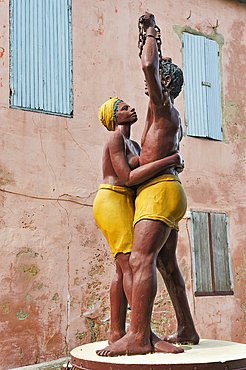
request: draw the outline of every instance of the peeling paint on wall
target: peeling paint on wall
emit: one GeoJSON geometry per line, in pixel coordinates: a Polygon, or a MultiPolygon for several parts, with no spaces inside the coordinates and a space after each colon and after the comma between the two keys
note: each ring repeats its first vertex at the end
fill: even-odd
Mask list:
{"type": "Polygon", "coordinates": [[[53,301],[57,301],[57,300],[59,297],[58,293],[55,293],[52,299],[53,301]]]}
{"type": "Polygon", "coordinates": [[[33,264],[31,265],[21,265],[16,268],[16,270],[21,271],[25,276],[26,280],[30,280],[30,281],[37,276],[40,272],[40,270],[37,265],[33,264]]]}
{"type": "MultiPolygon", "coordinates": [[[[246,280],[246,250],[243,250],[242,262],[241,265],[236,266],[235,269],[235,279],[238,285],[242,285],[244,280],[244,284],[246,280]]],[[[246,293],[246,290],[245,291],[246,293]]]]}
{"type": "Polygon", "coordinates": [[[87,336],[87,332],[79,332],[79,330],[77,330],[77,332],[75,334],[77,341],[79,345],[83,342],[83,339],[87,336]]]}
{"type": "Polygon", "coordinates": [[[244,313],[244,320],[246,323],[246,305],[244,304],[242,304],[241,307],[244,313]]]}
{"type": "Polygon", "coordinates": [[[25,297],[26,300],[31,303],[33,299],[32,296],[31,297],[28,293],[25,297]]]}
{"type": "Polygon", "coordinates": [[[33,250],[28,249],[24,249],[22,250],[16,254],[16,256],[17,260],[23,257],[35,258],[39,256],[39,253],[35,252],[31,251],[33,250]]]}
{"type": "Polygon", "coordinates": [[[7,300],[5,300],[3,305],[0,305],[0,310],[2,310],[3,315],[9,314],[10,312],[10,307],[9,309],[10,302],[7,300]]]}
{"type": "Polygon", "coordinates": [[[28,318],[29,316],[29,314],[25,313],[25,308],[22,309],[21,307],[20,309],[17,313],[16,311],[16,318],[19,320],[24,320],[28,318]]]}
{"type": "Polygon", "coordinates": [[[3,47],[0,47],[0,58],[2,58],[4,54],[5,50],[3,47]]]}
{"type": "Polygon", "coordinates": [[[15,182],[12,174],[2,166],[0,166],[0,185],[13,184],[15,184],[15,182]]]}
{"type": "Polygon", "coordinates": [[[173,25],[173,27],[172,27],[174,31],[178,36],[181,42],[182,38],[182,33],[185,32],[200,36],[203,36],[210,39],[216,41],[220,46],[220,50],[224,44],[224,36],[221,34],[217,33],[216,28],[212,34],[208,34],[191,28],[190,26],[186,25],[182,27],[183,26],[177,25],[173,25]]]}

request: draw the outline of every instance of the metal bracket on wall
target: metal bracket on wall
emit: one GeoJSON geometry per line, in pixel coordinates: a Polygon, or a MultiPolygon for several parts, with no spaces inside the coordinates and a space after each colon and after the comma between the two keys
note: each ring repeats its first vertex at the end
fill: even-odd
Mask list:
{"type": "Polygon", "coordinates": [[[211,87],[211,83],[203,81],[202,80],[202,85],[206,86],[211,87]]]}

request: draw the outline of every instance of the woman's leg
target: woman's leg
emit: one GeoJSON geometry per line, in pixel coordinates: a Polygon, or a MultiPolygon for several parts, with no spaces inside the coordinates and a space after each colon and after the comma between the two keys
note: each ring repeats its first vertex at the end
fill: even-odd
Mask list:
{"type": "Polygon", "coordinates": [[[111,322],[110,333],[109,344],[113,343],[125,335],[125,325],[126,317],[127,303],[127,299],[123,287],[123,273],[121,267],[119,263],[116,258],[116,273],[112,281],[110,291],[110,296],[111,318],[111,322]]]}

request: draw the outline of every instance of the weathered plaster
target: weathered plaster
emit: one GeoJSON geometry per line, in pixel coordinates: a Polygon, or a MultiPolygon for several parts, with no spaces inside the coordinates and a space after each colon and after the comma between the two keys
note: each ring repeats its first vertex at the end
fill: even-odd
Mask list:
{"type": "MultiPolygon", "coordinates": [[[[233,0],[181,1],[144,1],[133,0],[110,2],[98,0],[84,1],[73,0],[72,18],[73,39],[74,114],[72,119],[9,108],[9,30],[8,26],[9,7],[7,0],[0,2],[0,149],[1,153],[0,174],[0,243],[1,247],[0,274],[1,281],[0,312],[1,352],[7,354],[0,362],[0,367],[10,368],[43,362],[66,356],[74,346],[96,340],[108,338],[110,319],[109,289],[114,272],[114,261],[105,240],[95,224],[92,212],[93,199],[102,180],[101,163],[102,148],[109,134],[98,122],[98,107],[110,96],[116,94],[137,108],[139,120],[132,128],[133,138],[140,142],[148,102],[143,92],[143,80],[137,47],[138,32],[137,19],[147,9],[154,13],[162,34],[162,55],[171,55],[175,64],[182,65],[182,58],[180,37],[183,30],[214,39],[220,45],[224,141],[220,143],[187,137],[181,141],[180,150],[185,160],[185,170],[180,176],[188,201],[188,209],[202,209],[227,212],[230,222],[230,240],[234,289],[234,297],[194,297],[193,290],[190,219],[181,220],[177,254],[186,285],[191,310],[200,335],[206,338],[231,340],[246,343],[245,303],[246,299],[245,246],[246,193],[245,188],[245,123],[246,114],[245,95],[246,75],[245,64],[246,44],[245,24],[246,10],[245,5],[233,0]]],[[[175,331],[176,322],[172,306],[160,276],[158,276],[158,291],[155,303],[152,324],[154,330],[161,335],[175,331]]],[[[175,103],[184,123],[183,92],[175,103]]],[[[131,313],[128,309],[127,322],[129,326],[131,313]]]]}

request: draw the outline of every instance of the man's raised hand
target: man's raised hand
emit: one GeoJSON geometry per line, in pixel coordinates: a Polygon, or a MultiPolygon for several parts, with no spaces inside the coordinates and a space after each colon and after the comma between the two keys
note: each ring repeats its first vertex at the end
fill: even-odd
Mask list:
{"type": "Polygon", "coordinates": [[[155,20],[154,15],[146,11],[143,19],[143,25],[145,30],[146,30],[150,27],[155,27],[155,20]]]}

